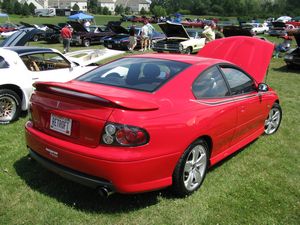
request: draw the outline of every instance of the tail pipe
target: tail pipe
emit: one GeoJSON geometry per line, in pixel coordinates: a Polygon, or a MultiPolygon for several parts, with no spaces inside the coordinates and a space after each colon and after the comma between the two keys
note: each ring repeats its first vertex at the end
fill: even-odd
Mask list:
{"type": "Polygon", "coordinates": [[[97,189],[99,196],[100,194],[100,197],[104,198],[108,198],[110,195],[114,193],[114,192],[105,187],[100,187],[97,189]]]}

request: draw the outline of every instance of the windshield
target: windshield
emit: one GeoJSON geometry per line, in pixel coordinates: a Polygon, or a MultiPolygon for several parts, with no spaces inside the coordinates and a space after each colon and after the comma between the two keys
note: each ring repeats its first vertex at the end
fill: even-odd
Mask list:
{"type": "Polygon", "coordinates": [[[123,58],[100,67],[76,79],[77,80],[114,86],[145,91],[152,92],[159,88],[163,84],[189,66],[189,64],[185,63],[167,60],[158,59],[150,58],[123,58]]]}

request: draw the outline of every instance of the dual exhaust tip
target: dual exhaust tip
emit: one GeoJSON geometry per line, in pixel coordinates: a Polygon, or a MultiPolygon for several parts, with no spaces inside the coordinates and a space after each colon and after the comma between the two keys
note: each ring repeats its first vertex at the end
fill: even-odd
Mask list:
{"type": "Polygon", "coordinates": [[[97,191],[101,198],[108,198],[111,194],[115,193],[114,192],[105,187],[99,187],[97,190],[97,191]]]}

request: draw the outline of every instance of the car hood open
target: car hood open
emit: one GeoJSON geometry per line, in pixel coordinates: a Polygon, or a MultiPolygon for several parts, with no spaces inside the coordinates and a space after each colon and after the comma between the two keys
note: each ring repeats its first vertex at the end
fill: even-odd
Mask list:
{"type": "Polygon", "coordinates": [[[0,47],[6,47],[19,46],[23,46],[32,39],[34,35],[40,33],[40,30],[35,28],[26,28],[16,32],[3,41],[0,45],[0,47]]]}
{"type": "Polygon", "coordinates": [[[298,46],[299,49],[300,47],[300,30],[298,33],[294,33],[294,36],[298,46]]]}
{"type": "Polygon", "coordinates": [[[259,83],[263,82],[269,66],[270,60],[271,60],[274,48],[274,44],[268,41],[265,41],[257,38],[241,36],[236,36],[227,38],[219,39],[208,43],[198,52],[198,56],[220,59],[228,61],[235,64],[239,66],[248,73],[259,83]]]}
{"type": "Polygon", "coordinates": [[[286,25],[284,22],[276,21],[278,22],[272,22],[272,26],[275,27],[284,27],[285,29],[286,25]]]}
{"type": "Polygon", "coordinates": [[[182,24],[169,22],[168,21],[164,23],[158,23],[159,26],[168,39],[169,37],[173,37],[188,38],[190,38],[190,37],[187,32],[185,28],[184,28],[182,24]]]}
{"type": "Polygon", "coordinates": [[[88,33],[88,31],[83,25],[78,22],[72,21],[68,21],[67,23],[71,25],[75,32],[84,32],[88,33]]]}
{"type": "Polygon", "coordinates": [[[51,29],[56,31],[60,31],[62,28],[56,25],[50,24],[42,24],[44,25],[51,29]]]}
{"type": "Polygon", "coordinates": [[[113,24],[111,24],[107,26],[115,33],[118,34],[128,34],[129,36],[129,31],[125,28],[119,25],[113,24]]]}

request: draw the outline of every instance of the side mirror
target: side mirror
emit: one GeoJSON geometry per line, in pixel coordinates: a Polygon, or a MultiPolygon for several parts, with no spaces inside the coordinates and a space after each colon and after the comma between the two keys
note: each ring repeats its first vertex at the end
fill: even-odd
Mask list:
{"type": "Polygon", "coordinates": [[[263,92],[267,92],[269,89],[268,85],[264,83],[259,83],[258,87],[258,91],[263,92]]]}

